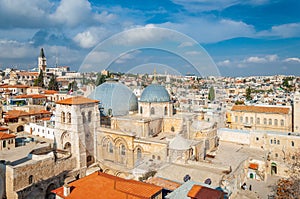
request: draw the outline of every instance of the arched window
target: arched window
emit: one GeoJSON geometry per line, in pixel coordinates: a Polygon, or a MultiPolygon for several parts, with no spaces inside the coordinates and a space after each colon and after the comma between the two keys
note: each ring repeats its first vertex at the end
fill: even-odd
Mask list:
{"type": "Polygon", "coordinates": [[[264,118],[264,125],[267,125],[267,120],[268,119],[264,118]]]}
{"type": "Polygon", "coordinates": [[[30,175],[28,179],[28,183],[31,184],[33,183],[33,175],[30,175]]]}
{"type": "Polygon", "coordinates": [[[164,115],[168,115],[168,108],[166,106],[164,109],[164,115]]]}
{"type": "Polygon", "coordinates": [[[82,122],[85,123],[86,123],[86,119],[85,112],[80,113],[82,114],[82,122]]]}
{"type": "Polygon", "coordinates": [[[274,119],[274,125],[277,126],[278,124],[278,120],[276,119],[274,119]]]}
{"type": "Polygon", "coordinates": [[[284,121],[285,120],[281,119],[281,126],[284,126],[284,121]]]}
{"type": "Polygon", "coordinates": [[[150,111],[150,114],[153,115],[155,114],[155,110],[153,106],[150,111]]]}
{"type": "Polygon", "coordinates": [[[112,108],[108,109],[108,115],[111,116],[112,116],[112,109],[110,109],[112,108]]]}
{"type": "Polygon", "coordinates": [[[113,146],[112,142],[109,142],[108,147],[109,145],[109,151],[108,149],[109,153],[113,153],[114,149],[113,151],[113,146]]]}
{"type": "Polygon", "coordinates": [[[272,119],[269,119],[269,125],[272,125],[272,119]]]}
{"type": "Polygon", "coordinates": [[[142,150],[139,148],[137,148],[137,160],[140,160],[142,157],[142,150]]]}
{"type": "Polygon", "coordinates": [[[92,111],[89,111],[88,114],[88,122],[91,122],[92,118],[92,111]]]}
{"type": "Polygon", "coordinates": [[[248,123],[248,117],[245,118],[245,123],[248,123]]]}
{"type": "Polygon", "coordinates": [[[67,117],[68,123],[71,124],[71,113],[68,112],[67,117]]]}
{"type": "Polygon", "coordinates": [[[294,141],[291,141],[291,146],[294,147],[294,141]]]}
{"type": "Polygon", "coordinates": [[[241,115],[240,117],[240,121],[242,124],[243,120],[243,117],[241,115]]]}
{"type": "Polygon", "coordinates": [[[61,122],[64,123],[65,123],[65,112],[61,112],[61,122]]]}
{"type": "Polygon", "coordinates": [[[7,147],[6,146],[6,140],[4,140],[3,143],[3,148],[7,147]]]}
{"type": "Polygon", "coordinates": [[[141,105],[140,110],[140,114],[144,113],[143,112],[143,109],[141,105]]]}
{"type": "Polygon", "coordinates": [[[260,118],[257,118],[257,124],[260,124],[260,118]]]}
{"type": "Polygon", "coordinates": [[[124,144],[123,144],[121,145],[120,146],[120,155],[125,156],[126,154],[126,149],[124,144]]]}

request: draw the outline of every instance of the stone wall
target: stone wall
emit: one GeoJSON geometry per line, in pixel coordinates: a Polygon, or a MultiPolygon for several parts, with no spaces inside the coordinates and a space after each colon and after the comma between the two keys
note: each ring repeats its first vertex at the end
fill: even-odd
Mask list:
{"type": "Polygon", "coordinates": [[[6,165],[6,184],[7,198],[23,198],[18,196],[17,192],[20,192],[25,189],[25,193],[22,193],[24,196],[28,194],[32,191],[32,186],[38,186],[43,185],[43,182],[47,180],[59,175],[62,173],[67,173],[73,170],[76,166],[75,158],[62,159],[55,161],[53,157],[48,157],[41,160],[36,161],[32,160],[27,160],[29,161],[14,166],[10,165],[6,165]]]}

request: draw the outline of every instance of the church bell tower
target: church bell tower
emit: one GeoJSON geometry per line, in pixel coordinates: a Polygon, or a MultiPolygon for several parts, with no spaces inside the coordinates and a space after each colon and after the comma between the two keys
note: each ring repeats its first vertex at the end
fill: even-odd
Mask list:
{"type": "Polygon", "coordinates": [[[38,58],[38,65],[39,73],[42,71],[44,73],[46,72],[47,62],[46,64],[46,59],[43,48],[41,48],[39,57],[38,58]]]}

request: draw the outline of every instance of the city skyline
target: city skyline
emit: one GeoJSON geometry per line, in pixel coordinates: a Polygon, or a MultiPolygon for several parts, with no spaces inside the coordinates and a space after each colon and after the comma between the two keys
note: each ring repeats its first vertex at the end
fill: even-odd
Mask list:
{"type": "MultiPolygon", "coordinates": [[[[166,1],[103,1],[99,2],[82,0],[74,2],[69,0],[55,1],[44,0],[42,1],[2,1],[0,11],[1,22],[0,27],[0,65],[2,69],[15,66],[25,69],[36,67],[36,56],[42,46],[45,50],[49,66],[62,65],[70,65],[74,70],[78,70],[87,54],[98,44],[113,35],[134,28],[157,27],[173,30],[184,34],[198,42],[212,58],[217,66],[222,76],[273,75],[277,74],[292,75],[300,75],[298,67],[300,63],[299,52],[300,15],[297,11],[298,1],[272,1],[264,0],[240,1],[216,1],[212,2],[199,0],[185,1],[180,0],[166,1]]],[[[115,61],[115,66],[126,65],[133,65],[135,60],[139,58],[139,66],[149,62],[149,57],[159,56],[160,52],[150,52],[146,50],[140,50],[144,53],[134,53],[128,54],[115,61]]],[[[174,60],[171,55],[164,54],[164,65],[173,65],[174,60]]],[[[186,74],[191,71],[185,70],[186,74]]]]}

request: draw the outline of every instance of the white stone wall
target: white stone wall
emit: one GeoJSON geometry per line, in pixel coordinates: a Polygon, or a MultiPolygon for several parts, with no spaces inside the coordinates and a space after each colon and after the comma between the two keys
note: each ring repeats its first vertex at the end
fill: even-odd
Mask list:
{"type": "Polygon", "coordinates": [[[228,129],[222,128],[224,129],[218,129],[218,135],[221,141],[233,142],[236,143],[249,145],[250,143],[250,135],[249,131],[245,131],[237,130],[228,129]]]}
{"type": "Polygon", "coordinates": [[[41,124],[33,123],[25,124],[24,127],[24,131],[30,133],[30,134],[38,136],[49,139],[54,140],[54,136],[55,130],[53,127],[48,127],[47,125],[47,121],[45,121],[41,124]]]}

